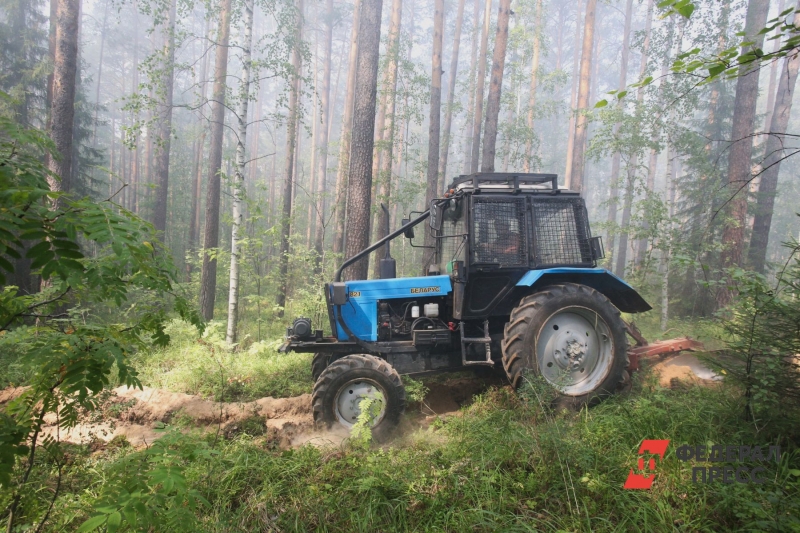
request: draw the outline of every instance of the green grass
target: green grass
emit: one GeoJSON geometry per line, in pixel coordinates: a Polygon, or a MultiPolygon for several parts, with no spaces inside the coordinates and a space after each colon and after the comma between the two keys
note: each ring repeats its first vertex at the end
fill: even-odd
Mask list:
{"type": "MultiPolygon", "coordinates": [[[[170,448],[181,458],[186,483],[209,502],[196,513],[197,523],[185,525],[190,531],[325,531],[358,532],[389,531],[597,531],[601,532],[736,531],[800,531],[800,461],[790,437],[754,431],[743,419],[740,393],[729,387],[694,388],[678,391],[660,389],[646,376],[638,376],[632,394],[616,396],[594,408],[577,413],[553,413],[539,405],[536,387],[519,397],[506,388],[489,390],[458,416],[400,437],[384,447],[350,445],[325,450],[309,446],[281,452],[270,448],[267,436],[238,435],[228,440],[197,434],[180,435],[170,448]],[[690,464],[676,460],[675,450],[679,444],[772,444],[779,441],[785,450],[782,464],[768,463],[765,485],[693,484],[690,464]],[[670,438],[671,444],[651,491],[629,491],[621,488],[629,469],[636,464],[638,445],[643,438],[670,438]],[[212,447],[214,453],[196,453],[212,447]]],[[[76,454],[68,476],[67,489],[53,519],[54,530],[71,531],[92,514],[91,507],[110,499],[103,482],[113,474],[124,477],[142,466],[149,451],[114,448],[92,455],[76,454]],[[87,467],[97,473],[94,477],[85,475],[87,467]]]]}
{"type": "Polygon", "coordinates": [[[167,329],[172,341],[169,346],[141,352],[134,356],[132,362],[143,384],[147,386],[230,401],[235,400],[247,401],[267,396],[280,397],[289,397],[311,392],[312,382],[310,366],[312,354],[279,354],[276,350],[280,342],[256,342],[241,351],[229,351],[224,348],[224,324],[212,322],[202,337],[198,338],[197,331],[189,324],[177,320],[170,323],[167,329]]]}

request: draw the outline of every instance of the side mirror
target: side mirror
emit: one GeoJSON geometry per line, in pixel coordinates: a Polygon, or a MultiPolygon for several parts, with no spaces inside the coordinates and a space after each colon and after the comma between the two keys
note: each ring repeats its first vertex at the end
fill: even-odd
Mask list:
{"type": "Polygon", "coordinates": [[[597,236],[589,238],[589,242],[592,254],[592,259],[596,261],[604,258],[605,257],[603,244],[601,236],[597,236]]]}
{"type": "Polygon", "coordinates": [[[436,231],[440,231],[442,227],[442,218],[446,205],[436,200],[432,200],[430,206],[430,227],[436,231]]]}
{"type": "MultiPolygon", "coordinates": [[[[407,228],[404,232],[404,236],[409,239],[413,239],[415,235],[413,227],[409,227],[411,228],[407,228]]],[[[403,218],[401,222],[401,227],[403,227],[409,224],[410,222],[410,218],[403,218]]]]}

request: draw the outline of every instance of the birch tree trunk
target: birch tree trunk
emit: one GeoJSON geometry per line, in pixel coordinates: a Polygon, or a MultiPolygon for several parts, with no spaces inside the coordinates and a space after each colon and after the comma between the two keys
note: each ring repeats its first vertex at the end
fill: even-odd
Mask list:
{"type": "Polygon", "coordinates": [[[585,157],[585,149],[587,134],[589,98],[590,78],[593,56],[593,43],[595,19],[597,0],[588,0],[587,2],[584,26],[583,41],[580,66],[580,77],[577,100],[575,128],[575,136],[573,144],[573,148],[571,172],[567,179],[567,187],[578,192],[583,192],[585,157]]]}
{"type": "Polygon", "coordinates": [[[236,343],[237,335],[239,296],[239,280],[240,244],[244,210],[245,153],[250,82],[252,38],[252,30],[254,11],[254,0],[244,0],[244,22],[242,50],[242,69],[241,84],[239,94],[239,108],[237,113],[238,123],[238,134],[236,152],[236,166],[233,187],[231,254],[229,285],[228,319],[226,337],[226,342],[229,346],[236,343]]]}
{"type": "MultiPolygon", "coordinates": [[[[794,92],[800,64],[800,54],[795,53],[786,57],[783,64],[778,90],[766,144],[765,159],[762,165],[764,169],[759,186],[753,227],[748,254],[748,261],[753,270],[760,273],[765,271],[766,256],[778,178],[782,159],[785,157],[784,148],[786,141],[785,135],[790,117],[794,92]]],[[[795,25],[799,18],[795,15],[795,25]]]]}
{"type": "Polygon", "coordinates": [[[301,47],[303,32],[303,23],[304,11],[303,0],[297,0],[297,18],[292,57],[292,86],[290,94],[287,124],[285,163],[285,180],[283,194],[283,205],[281,221],[281,243],[279,267],[279,275],[280,285],[277,297],[278,317],[283,317],[288,287],[288,274],[293,194],[295,175],[294,165],[297,139],[298,135],[299,105],[302,62],[301,47]]]}
{"type": "Polygon", "coordinates": [[[437,192],[442,192],[447,183],[447,165],[450,142],[452,117],[458,68],[460,41],[464,16],[465,0],[459,0],[458,8],[454,33],[452,53],[448,83],[448,97],[445,112],[445,116],[443,130],[441,138],[441,145],[439,161],[438,174],[440,178],[437,187],[437,192]]]}
{"type": "Polygon", "coordinates": [[[204,252],[201,278],[200,311],[205,320],[212,320],[216,293],[216,255],[213,250],[219,245],[219,226],[221,185],[222,147],[224,131],[225,107],[225,97],[230,29],[231,0],[222,0],[220,13],[215,60],[214,84],[212,93],[211,130],[206,198],[203,246],[204,252]]]}
{"type": "Polygon", "coordinates": [[[492,0],[486,0],[484,10],[484,22],[481,37],[480,53],[478,59],[478,68],[477,73],[475,101],[472,131],[472,140],[470,170],[469,173],[478,172],[481,144],[481,128],[483,117],[483,105],[486,70],[486,58],[488,46],[488,36],[491,18],[491,12],[492,0]]]}
{"type": "MultiPolygon", "coordinates": [[[[608,258],[609,264],[613,264],[616,231],[614,227],[617,222],[619,187],[619,178],[621,163],[621,153],[616,150],[612,156],[610,183],[611,186],[607,220],[611,227],[608,233],[608,243],[607,248],[610,253],[608,258]]],[[[633,0],[627,0],[621,56],[620,71],[618,86],[618,91],[623,91],[627,86],[627,72],[629,59],[631,23],[633,6],[633,0]]],[[[621,123],[617,122],[613,127],[613,136],[617,137],[621,123]]]]}
{"type": "Polygon", "coordinates": [[[51,111],[50,136],[60,157],[48,157],[48,168],[57,178],[48,176],[47,180],[51,190],[66,192],[71,191],[72,151],[78,46],[79,0],[51,0],[57,3],[55,13],[56,17],[55,24],[51,111]]]}
{"type": "Polygon", "coordinates": [[[158,119],[158,135],[159,141],[156,148],[155,171],[155,204],[153,214],[153,223],[156,230],[163,233],[166,229],[170,152],[170,147],[172,132],[172,116],[174,73],[175,35],[176,0],[172,0],[170,5],[167,25],[163,31],[164,42],[163,55],[164,63],[159,88],[163,93],[161,101],[157,109],[158,119]]]}
{"type": "MultiPolygon", "coordinates": [[[[429,206],[431,201],[436,195],[438,187],[438,164],[440,143],[441,109],[442,54],[444,21],[444,0],[435,0],[432,51],[432,71],[429,122],[429,130],[427,168],[427,184],[425,202],[425,210],[429,206]]],[[[431,232],[426,229],[425,234],[425,246],[433,246],[434,242],[431,232]]]]}
{"type": "MultiPolygon", "coordinates": [[[[534,125],[536,97],[540,56],[540,51],[542,27],[541,23],[542,11],[542,0],[537,0],[535,10],[533,54],[531,69],[531,78],[529,92],[528,111],[527,118],[528,138],[526,142],[524,166],[524,172],[531,172],[533,155],[534,125]]],[[[633,0],[628,0],[629,5],[633,0]]]]}
{"type": "Polygon", "coordinates": [[[505,60],[508,38],[508,32],[511,0],[500,0],[497,24],[497,29],[494,48],[489,93],[487,101],[486,118],[481,169],[482,172],[494,172],[495,166],[496,144],[505,60]]]}
{"type": "MultiPolygon", "coordinates": [[[[352,151],[349,168],[349,180],[347,204],[347,237],[345,247],[346,257],[352,257],[368,246],[372,180],[372,161],[374,145],[377,81],[381,20],[382,0],[363,0],[358,40],[357,80],[353,112],[352,139],[352,151]]],[[[367,279],[368,259],[364,258],[346,270],[346,279],[367,279]]]]}
{"type": "MultiPolygon", "coordinates": [[[[757,66],[744,64],[740,66],[737,80],[731,134],[732,145],[729,150],[728,165],[728,194],[731,199],[728,214],[725,221],[722,238],[721,266],[723,270],[743,264],[744,242],[744,229],[747,213],[747,187],[751,178],[751,164],[754,124],[758,91],[758,85],[760,70],[757,66]]],[[[745,28],[745,42],[754,43],[743,48],[743,52],[754,49],[762,49],[765,34],[759,32],[765,26],[769,7],[769,0],[749,0],[745,28]]],[[[733,291],[725,283],[717,293],[717,307],[724,307],[733,300],[733,291]]]]}
{"type": "Polygon", "coordinates": [[[333,246],[334,253],[342,253],[345,248],[345,224],[347,212],[348,187],[351,150],[351,139],[353,123],[354,96],[355,90],[359,43],[359,36],[362,0],[354,0],[353,25],[351,32],[348,71],[343,115],[342,120],[342,130],[340,136],[340,149],[336,185],[336,201],[334,205],[335,215],[335,234],[333,246]]]}

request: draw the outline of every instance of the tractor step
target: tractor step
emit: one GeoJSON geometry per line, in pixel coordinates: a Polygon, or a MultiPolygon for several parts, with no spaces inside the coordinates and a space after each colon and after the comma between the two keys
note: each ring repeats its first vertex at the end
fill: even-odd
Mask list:
{"type": "Polygon", "coordinates": [[[461,333],[461,343],[462,363],[464,366],[475,365],[481,365],[494,366],[491,356],[491,339],[489,335],[489,331],[488,320],[484,320],[484,337],[464,337],[465,327],[463,321],[458,325],[461,333]],[[467,360],[466,347],[469,344],[484,344],[486,359],[484,360],[467,360]]]}

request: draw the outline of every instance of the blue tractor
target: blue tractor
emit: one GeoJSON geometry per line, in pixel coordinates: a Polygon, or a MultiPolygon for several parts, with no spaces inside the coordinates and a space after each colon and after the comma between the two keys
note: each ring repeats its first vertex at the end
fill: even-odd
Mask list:
{"type": "Polygon", "coordinates": [[[630,285],[596,264],[603,256],[602,238],[591,235],[585,204],[579,193],[558,187],[556,174],[478,173],[455,178],[444,197],[433,200],[429,209],[412,220],[403,219],[403,226],[344,262],[324,291],[332,335],[327,337],[306,318],[295,319],[281,351],[313,352],[313,414],[317,424],[352,426],[360,416],[364,400],[373,400],[372,436],[383,440],[398,423],[407,403],[400,375],[415,375],[462,370],[473,367],[502,367],[513,387],[520,387],[528,374],[540,376],[556,389],[560,405],[577,407],[593,403],[617,390],[629,379],[626,328],[619,312],[636,313],[652,309],[630,285]],[[429,232],[422,277],[395,278],[396,266],[388,251],[388,242],[400,236],[414,239],[414,228],[427,220],[424,229],[429,232]],[[344,269],[385,245],[385,258],[380,260],[381,279],[341,281],[344,269]]]}

